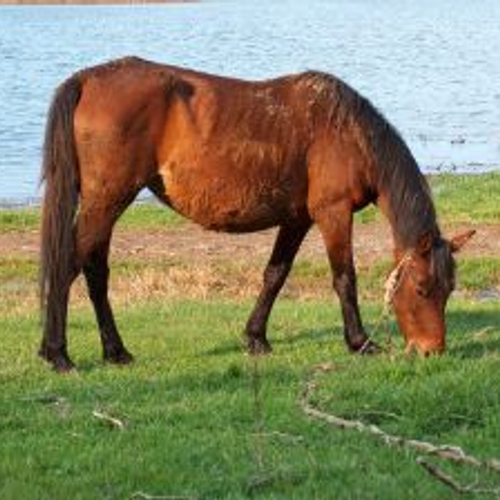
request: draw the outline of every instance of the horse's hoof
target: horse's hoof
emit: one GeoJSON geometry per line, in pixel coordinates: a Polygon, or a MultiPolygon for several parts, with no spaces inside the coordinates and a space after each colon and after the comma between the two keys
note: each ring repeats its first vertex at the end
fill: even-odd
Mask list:
{"type": "Polygon", "coordinates": [[[134,360],[134,356],[124,348],[118,351],[110,353],[105,353],[103,357],[104,357],[104,361],[110,363],[118,365],[126,365],[131,364],[134,360]]]}
{"type": "Polygon", "coordinates": [[[38,354],[41,358],[48,362],[57,373],[66,373],[70,372],[75,368],[74,364],[66,353],[52,352],[48,349],[42,346],[39,351],[38,354]]]}
{"type": "Polygon", "coordinates": [[[272,352],[272,348],[269,342],[264,337],[264,339],[252,337],[247,337],[246,343],[246,347],[247,353],[253,356],[261,356],[270,354],[272,352]]]}
{"type": "Polygon", "coordinates": [[[379,354],[383,351],[381,347],[379,345],[368,338],[360,347],[353,349],[353,351],[361,355],[374,355],[379,354]]]}
{"type": "Polygon", "coordinates": [[[62,358],[52,361],[52,366],[54,370],[58,373],[62,374],[71,372],[75,369],[75,365],[74,364],[69,358],[65,357],[60,357],[62,358]]]}

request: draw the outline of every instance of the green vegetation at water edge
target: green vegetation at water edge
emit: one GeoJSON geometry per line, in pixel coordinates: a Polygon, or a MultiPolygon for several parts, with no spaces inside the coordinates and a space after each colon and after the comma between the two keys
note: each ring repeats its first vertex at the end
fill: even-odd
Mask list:
{"type": "Polygon", "coordinates": [[[165,229],[178,227],[184,223],[186,219],[169,208],[164,205],[152,201],[148,202],[137,203],[127,209],[118,222],[118,227],[130,229],[161,229],[165,229]]]}
{"type": "Polygon", "coordinates": [[[30,208],[10,209],[0,209],[0,232],[25,231],[33,230],[38,228],[40,224],[40,209],[31,207],[30,208]]]}
{"type": "MultiPolygon", "coordinates": [[[[141,202],[131,206],[119,220],[118,227],[130,229],[136,229],[141,228],[146,229],[178,227],[185,219],[170,209],[155,202],[141,202]]],[[[0,232],[26,231],[40,228],[41,212],[40,208],[31,208],[7,209],[0,209],[0,232]]]]}
{"type": "MultiPolygon", "coordinates": [[[[495,223],[500,221],[500,205],[498,201],[500,190],[500,171],[475,175],[442,174],[429,176],[429,178],[440,219],[447,222],[464,223],[470,222],[483,223],[495,223]]],[[[132,229],[143,228],[151,229],[158,228],[178,227],[185,220],[173,211],[158,203],[152,201],[136,203],[126,211],[119,221],[121,227],[132,229]]],[[[38,228],[40,222],[39,209],[33,208],[0,210],[0,232],[38,228]]],[[[357,220],[362,223],[369,223],[381,218],[379,213],[374,207],[370,207],[357,214],[357,220]]]]}
{"type": "Polygon", "coordinates": [[[500,171],[475,175],[466,175],[444,174],[436,175],[429,178],[440,219],[448,222],[461,223],[500,223],[500,171]]]}

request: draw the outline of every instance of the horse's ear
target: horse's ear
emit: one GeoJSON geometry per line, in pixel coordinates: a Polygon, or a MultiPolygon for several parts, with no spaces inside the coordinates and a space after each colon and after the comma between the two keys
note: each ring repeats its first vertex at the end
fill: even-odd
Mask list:
{"type": "Polygon", "coordinates": [[[449,240],[451,252],[454,253],[459,251],[470,239],[476,232],[475,230],[470,230],[466,232],[458,235],[454,237],[449,240]]]}
{"type": "Polygon", "coordinates": [[[429,231],[420,237],[417,243],[416,249],[417,253],[423,256],[425,256],[432,249],[434,242],[434,237],[433,233],[429,231]]]}

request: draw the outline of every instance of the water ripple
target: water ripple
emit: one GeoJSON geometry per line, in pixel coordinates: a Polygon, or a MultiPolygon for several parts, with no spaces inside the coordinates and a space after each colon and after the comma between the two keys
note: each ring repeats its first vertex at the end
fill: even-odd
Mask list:
{"type": "Polygon", "coordinates": [[[500,52],[500,1],[484,0],[479,8],[468,0],[422,0],[416,3],[405,0],[337,0],[333,2],[313,0],[309,2],[216,2],[170,5],[2,7],[0,21],[0,199],[19,200],[37,197],[41,145],[46,111],[55,87],[68,75],[77,69],[130,53],[160,61],[246,78],[263,78],[306,69],[317,69],[333,73],[345,79],[371,99],[401,132],[424,169],[476,171],[500,168],[500,116],[499,112],[500,52]]]}

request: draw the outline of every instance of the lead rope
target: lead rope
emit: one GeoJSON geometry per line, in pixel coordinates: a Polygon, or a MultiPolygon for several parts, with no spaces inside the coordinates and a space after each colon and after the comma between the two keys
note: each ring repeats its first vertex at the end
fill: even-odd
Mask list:
{"type": "Polygon", "coordinates": [[[373,338],[374,338],[384,323],[387,331],[387,336],[386,340],[387,350],[390,354],[392,351],[392,337],[389,325],[389,318],[392,310],[393,300],[396,293],[400,287],[408,269],[408,264],[412,258],[410,252],[406,252],[395,268],[392,271],[389,275],[384,285],[384,303],[382,311],[373,330],[372,336],[368,337],[359,351],[362,355],[368,347],[373,338]]]}
{"type": "Polygon", "coordinates": [[[407,271],[408,266],[407,265],[412,259],[411,252],[406,252],[398,264],[390,274],[385,283],[384,287],[385,291],[384,296],[384,312],[388,313],[391,310],[394,297],[397,291],[401,285],[403,279],[407,271]]]}

